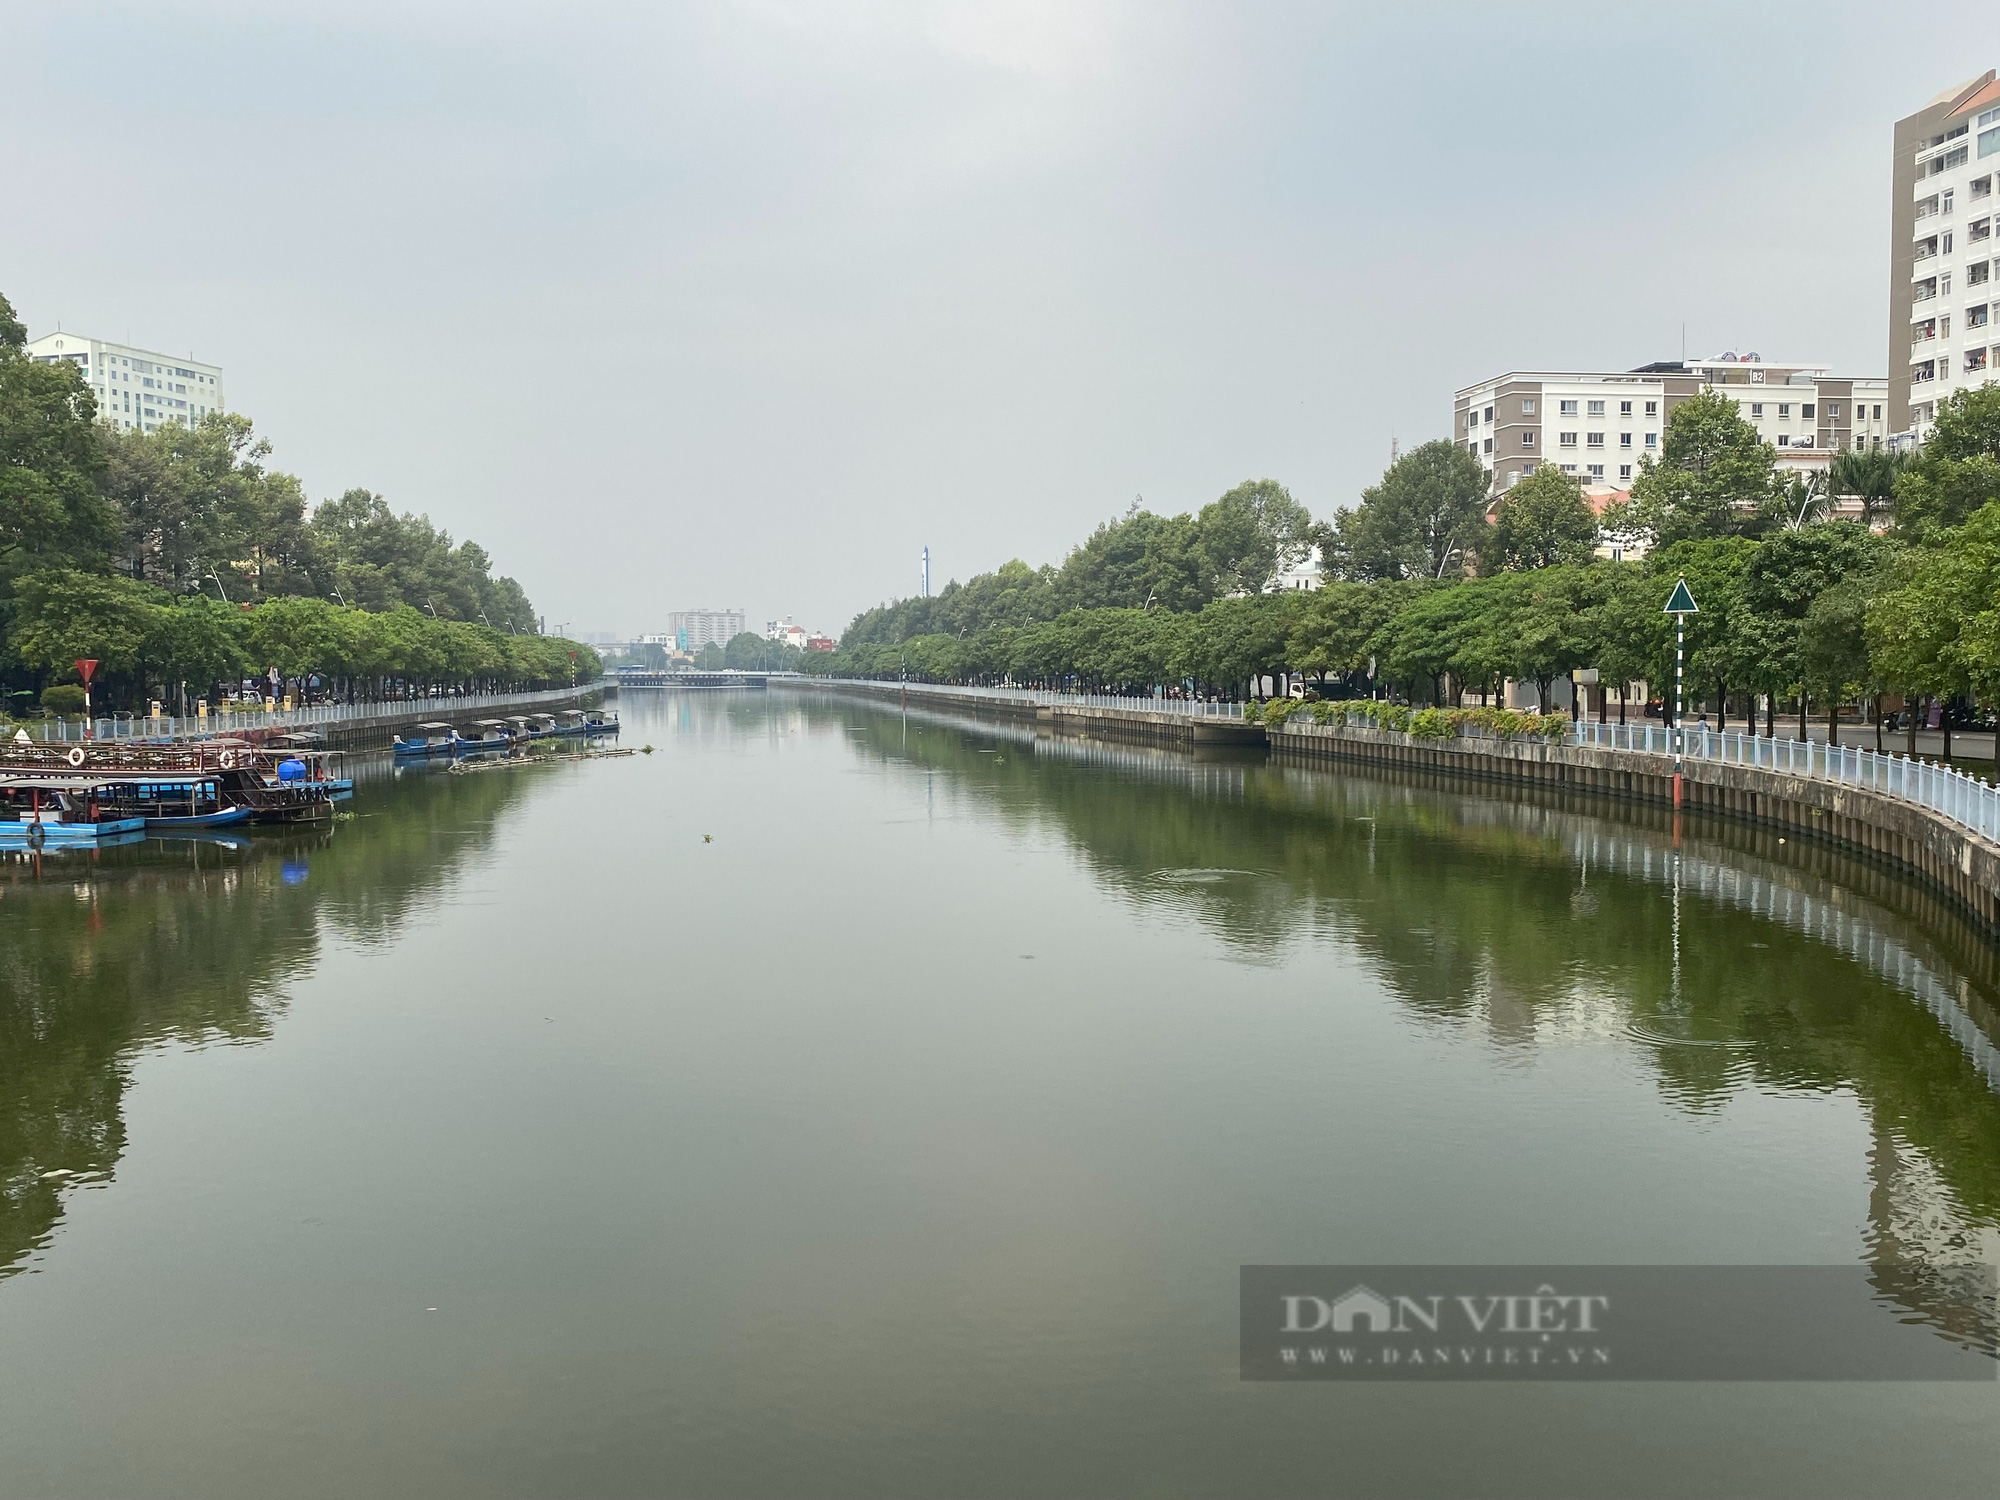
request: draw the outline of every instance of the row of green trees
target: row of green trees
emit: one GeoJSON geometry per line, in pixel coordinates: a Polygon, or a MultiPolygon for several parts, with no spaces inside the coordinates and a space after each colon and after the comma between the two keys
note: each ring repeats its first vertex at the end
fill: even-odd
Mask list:
{"type": "MultiPolygon", "coordinates": [[[[1669,416],[1661,458],[1647,464],[1629,499],[1599,517],[1574,478],[1548,465],[1490,504],[1476,460],[1449,442],[1427,444],[1399,460],[1350,512],[1298,530],[1317,539],[1332,577],[1312,594],[1250,592],[1179,608],[1122,598],[1116,608],[1057,608],[1044,618],[973,608],[978,589],[945,591],[965,622],[953,631],[896,632],[925,618],[914,600],[860,617],[837,653],[807,661],[809,671],[1148,692],[1160,686],[1236,694],[1265,673],[1300,672],[1334,695],[1390,689],[1422,703],[1497,692],[1505,679],[1534,684],[1540,704],[1552,703],[1556,680],[1590,667],[1621,697],[1625,683],[1673,681],[1673,624],[1661,609],[1676,579],[1686,576],[1701,606],[1687,634],[1690,692],[1723,716],[1748,714],[1752,702],[1836,705],[1888,691],[1911,699],[2000,701],[2000,386],[1955,394],[1917,455],[1842,454],[1832,488],[1865,481],[1883,492],[1864,502],[1865,519],[1828,519],[1829,506],[1775,471],[1775,453],[1718,393],[1698,395],[1669,416]],[[1597,555],[1607,535],[1651,548],[1642,561],[1614,561],[1597,555]]],[[[1052,576],[1074,591],[1105,575],[1103,539],[1132,529],[1139,515],[1101,531],[1052,576]]]]}
{"type": "MultiPolygon", "coordinates": [[[[509,634],[401,606],[377,613],[293,595],[240,606],[114,576],[58,568],[40,570],[17,580],[9,647],[23,668],[48,678],[74,677],[72,663],[85,656],[99,661],[92,689],[99,705],[207,695],[213,686],[274,671],[287,680],[317,679],[329,695],[380,696],[394,688],[423,691],[438,687],[497,692],[593,680],[602,668],[592,648],[549,635],[509,634]]],[[[32,690],[15,689],[17,704],[32,690]]]]}
{"type": "Polygon", "coordinates": [[[429,682],[558,681],[567,677],[570,643],[533,646],[534,608],[515,579],[494,576],[489,556],[475,542],[456,542],[421,515],[395,514],[380,496],[359,488],[311,508],[296,477],[267,467],[270,450],[241,415],[215,414],[192,426],[164,422],[152,432],[121,432],[97,420],[96,400],[80,368],[67,361],[37,364],[24,355],[25,329],[0,295],[0,686],[15,703],[74,673],[72,657],[99,658],[112,699],[183,682],[206,684],[244,671],[429,682]]]}

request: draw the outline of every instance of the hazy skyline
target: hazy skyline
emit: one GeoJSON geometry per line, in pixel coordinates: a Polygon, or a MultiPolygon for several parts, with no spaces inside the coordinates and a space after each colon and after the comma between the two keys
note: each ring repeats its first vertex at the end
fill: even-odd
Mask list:
{"type": "Polygon", "coordinates": [[[1891,125],[1951,84],[2000,63],[2000,18],[1989,3],[1927,8],[1928,49],[1899,46],[1895,13],[1848,4],[1606,9],[1119,4],[567,6],[353,4],[314,13],[247,4],[10,14],[0,284],[36,335],[62,327],[207,359],[315,501],[361,485],[484,545],[551,621],[578,630],[659,630],[670,609],[728,606],[838,632],[857,609],[915,590],[925,544],[937,586],[1017,557],[1048,563],[1135,498],[1164,513],[1197,508],[1243,478],[1279,478],[1319,516],[1351,502],[1401,445],[1445,435],[1453,390],[1506,368],[1625,367],[1680,354],[1736,349],[1885,374],[1891,125]]]}

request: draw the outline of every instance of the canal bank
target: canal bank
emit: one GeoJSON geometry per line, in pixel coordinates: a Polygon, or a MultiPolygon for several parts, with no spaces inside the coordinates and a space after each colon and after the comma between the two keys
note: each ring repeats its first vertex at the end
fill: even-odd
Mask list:
{"type": "MultiPolygon", "coordinates": [[[[1507,784],[1623,801],[1673,806],[1673,756],[1644,750],[1481,736],[1424,739],[1399,731],[1292,720],[1268,727],[1222,716],[1035,701],[1033,697],[918,685],[773,678],[773,684],[838,692],[889,702],[917,701],[928,707],[1035,725],[1039,733],[1186,749],[1207,745],[1266,748],[1278,758],[1351,763],[1460,780],[1507,784]]],[[[2000,932],[2000,844],[1927,806],[1860,786],[1752,765],[1697,758],[1686,762],[1681,780],[1684,809],[1775,829],[1781,836],[1822,840],[1889,866],[1931,888],[1990,933],[2000,932]]]]}

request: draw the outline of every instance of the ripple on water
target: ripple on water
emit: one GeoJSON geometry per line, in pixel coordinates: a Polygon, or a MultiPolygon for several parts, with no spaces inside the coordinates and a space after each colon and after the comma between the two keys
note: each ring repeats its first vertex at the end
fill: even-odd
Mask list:
{"type": "Polygon", "coordinates": [[[1212,885],[1239,879],[1255,879],[1259,872],[1230,868],[1179,868],[1154,871],[1149,878],[1155,882],[1168,885],[1185,886],[1212,885]]]}

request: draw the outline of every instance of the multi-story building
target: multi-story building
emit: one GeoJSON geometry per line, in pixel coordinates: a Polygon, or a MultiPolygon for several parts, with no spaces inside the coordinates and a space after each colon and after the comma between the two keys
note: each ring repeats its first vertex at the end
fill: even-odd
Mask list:
{"type": "Polygon", "coordinates": [[[1992,71],[1945,91],[1894,127],[1889,349],[1891,433],[1922,440],[1940,403],[1955,390],[1991,383],[2000,364],[2000,304],[1994,300],[2000,287],[2000,193],[2000,78],[1992,71]]]}
{"type": "Polygon", "coordinates": [[[1453,416],[1454,437],[1483,462],[1497,494],[1543,463],[1554,462],[1592,488],[1629,489],[1644,455],[1658,456],[1669,412],[1704,388],[1713,388],[1734,398],[1744,417],[1777,449],[1780,467],[1808,471],[1825,467],[1834,453],[1849,447],[1882,446],[1889,432],[1887,381],[1879,378],[1833,377],[1823,365],[1765,363],[1757,354],[1739,356],[1732,352],[1713,359],[1657,362],[1623,373],[1511,372],[1456,392],[1453,416]]]}
{"type": "Polygon", "coordinates": [[[24,353],[39,363],[72,362],[78,366],[97,399],[99,417],[120,430],[149,432],[165,422],[191,425],[207,414],[225,410],[221,368],[188,359],[58,331],[27,343],[24,353]]]}
{"type": "Polygon", "coordinates": [[[693,651],[707,644],[726,645],[728,641],[745,630],[746,613],[742,610],[714,610],[698,609],[671,613],[669,619],[669,633],[678,649],[693,651]]]}

